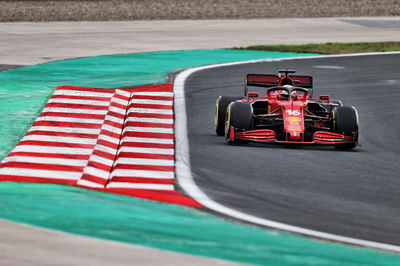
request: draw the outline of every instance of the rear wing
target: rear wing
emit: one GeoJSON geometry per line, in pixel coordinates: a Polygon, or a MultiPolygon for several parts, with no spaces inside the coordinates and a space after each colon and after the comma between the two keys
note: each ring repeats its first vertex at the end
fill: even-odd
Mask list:
{"type": "Polygon", "coordinates": [[[313,86],[313,78],[310,76],[294,75],[290,75],[286,77],[281,77],[277,75],[269,74],[247,74],[246,76],[245,85],[247,86],[270,87],[288,85],[297,86],[295,87],[312,88],[313,86]],[[292,82],[292,84],[288,84],[287,81],[292,82]]]}
{"type": "Polygon", "coordinates": [[[264,87],[268,88],[278,86],[291,85],[297,87],[307,88],[312,89],[313,87],[313,79],[311,76],[295,75],[290,75],[289,76],[287,72],[286,75],[280,76],[282,75],[266,74],[247,74],[245,78],[245,96],[247,96],[248,86],[264,87]]]}
{"type": "Polygon", "coordinates": [[[246,76],[245,85],[248,86],[267,87],[271,87],[278,86],[279,84],[279,77],[278,75],[268,74],[247,74],[246,76]]]}
{"type": "Polygon", "coordinates": [[[293,79],[294,83],[293,86],[301,87],[306,88],[313,88],[313,78],[310,76],[295,75],[293,76],[288,76],[293,79]]]}

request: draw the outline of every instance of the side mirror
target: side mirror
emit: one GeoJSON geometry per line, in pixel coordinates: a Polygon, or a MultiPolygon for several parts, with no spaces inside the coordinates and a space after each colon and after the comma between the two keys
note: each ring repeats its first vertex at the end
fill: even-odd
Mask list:
{"type": "Polygon", "coordinates": [[[260,95],[256,92],[248,92],[248,97],[251,98],[258,98],[259,96],[260,95]]]}
{"type": "Polygon", "coordinates": [[[319,99],[322,100],[329,101],[330,100],[330,96],[328,95],[320,95],[319,99]]]}

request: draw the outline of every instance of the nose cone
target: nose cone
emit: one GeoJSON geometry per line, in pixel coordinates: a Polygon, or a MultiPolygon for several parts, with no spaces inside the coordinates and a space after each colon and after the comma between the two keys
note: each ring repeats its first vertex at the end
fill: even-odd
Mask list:
{"type": "Polygon", "coordinates": [[[301,139],[302,135],[303,132],[304,134],[304,125],[303,106],[301,103],[293,102],[289,105],[285,106],[284,113],[283,111],[284,127],[285,131],[289,141],[290,140],[296,141],[301,139]]]}

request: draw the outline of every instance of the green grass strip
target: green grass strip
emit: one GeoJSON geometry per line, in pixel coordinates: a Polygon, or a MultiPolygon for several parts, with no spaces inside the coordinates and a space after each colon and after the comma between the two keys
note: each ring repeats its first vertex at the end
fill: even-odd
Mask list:
{"type": "Polygon", "coordinates": [[[376,52],[383,52],[400,51],[400,42],[362,42],[360,43],[334,43],[314,44],[292,45],[257,45],[245,47],[235,48],[233,49],[242,50],[269,51],[291,52],[302,53],[332,54],[346,54],[353,53],[376,52]]]}

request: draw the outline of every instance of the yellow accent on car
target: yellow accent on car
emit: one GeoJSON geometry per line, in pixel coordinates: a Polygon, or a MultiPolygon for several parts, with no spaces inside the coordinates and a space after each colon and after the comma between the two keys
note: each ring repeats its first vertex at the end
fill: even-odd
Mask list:
{"type": "Polygon", "coordinates": [[[287,121],[295,123],[295,122],[299,122],[301,120],[300,117],[292,116],[290,116],[286,118],[287,121]]]}
{"type": "Polygon", "coordinates": [[[227,115],[225,123],[225,136],[227,139],[229,135],[230,125],[230,105],[228,105],[227,111],[227,115]]]}

